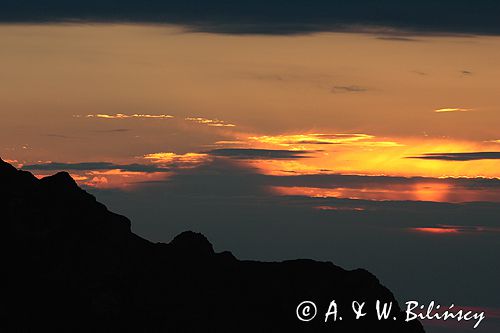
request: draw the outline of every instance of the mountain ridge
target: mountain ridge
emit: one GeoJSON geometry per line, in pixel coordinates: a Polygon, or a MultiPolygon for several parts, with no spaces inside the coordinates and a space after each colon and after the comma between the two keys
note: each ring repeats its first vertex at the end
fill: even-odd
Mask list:
{"type": "Polygon", "coordinates": [[[382,332],[425,332],[418,321],[406,323],[393,295],[374,275],[363,269],[348,271],[331,263],[302,259],[279,262],[262,262],[237,259],[229,252],[216,253],[208,239],[204,235],[191,231],[182,232],[169,243],[153,243],[132,233],[130,219],[110,211],[93,196],[80,188],[66,171],[40,179],[25,171],[19,170],[0,159],[0,207],[4,217],[1,226],[4,230],[0,238],[7,281],[5,295],[0,303],[0,326],[3,332],[33,332],[48,329],[58,332],[200,332],[317,332],[335,329],[339,332],[365,331],[376,328],[382,332]],[[366,300],[371,309],[377,299],[394,303],[398,320],[377,321],[373,310],[362,320],[354,320],[349,302],[366,300]],[[303,322],[297,319],[296,310],[299,303],[306,300],[315,300],[319,310],[315,321],[303,322]],[[324,323],[324,314],[333,298],[345,314],[343,321],[324,323]]]}

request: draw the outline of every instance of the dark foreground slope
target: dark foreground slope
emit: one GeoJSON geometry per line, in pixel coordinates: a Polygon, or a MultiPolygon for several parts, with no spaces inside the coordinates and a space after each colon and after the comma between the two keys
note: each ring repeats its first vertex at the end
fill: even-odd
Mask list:
{"type": "Polygon", "coordinates": [[[0,197],[1,241],[2,294],[0,300],[0,332],[254,332],[424,332],[418,322],[405,323],[397,305],[394,314],[397,320],[375,321],[374,300],[395,301],[393,295],[372,275],[364,270],[347,271],[330,263],[299,260],[274,263],[239,261],[228,252],[214,253],[212,246],[203,235],[190,232],[181,233],[170,244],[153,244],[130,232],[130,222],[127,218],[110,212],[92,196],[79,188],[67,173],[61,173],[39,180],[28,172],[20,171],[0,160],[0,197]],[[305,299],[315,301],[318,307],[318,316],[310,322],[300,322],[296,317],[296,306],[305,299]],[[331,299],[337,300],[343,321],[324,323],[324,314],[331,299]],[[357,321],[353,320],[350,305],[351,300],[367,301],[368,316],[357,321]]]}

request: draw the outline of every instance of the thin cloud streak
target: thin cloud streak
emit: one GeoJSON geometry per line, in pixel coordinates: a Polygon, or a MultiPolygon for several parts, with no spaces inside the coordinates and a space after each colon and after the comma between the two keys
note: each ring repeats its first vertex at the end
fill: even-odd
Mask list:
{"type": "Polygon", "coordinates": [[[447,161],[464,161],[487,160],[493,160],[500,159],[500,152],[461,152],[459,153],[428,153],[417,156],[411,156],[405,158],[416,159],[438,160],[447,161]]]}
{"type": "Polygon", "coordinates": [[[216,119],[211,119],[199,117],[188,117],[184,120],[194,122],[200,124],[209,126],[214,127],[236,127],[236,125],[234,124],[228,123],[222,120],[216,119]]]}
{"type": "Polygon", "coordinates": [[[118,133],[129,132],[132,130],[128,128],[117,128],[117,129],[99,130],[94,130],[91,132],[98,133],[118,133]]]}
{"type": "Polygon", "coordinates": [[[314,133],[309,134],[297,134],[287,135],[265,136],[255,136],[249,137],[249,139],[263,143],[273,144],[280,145],[303,144],[338,144],[347,143],[370,139],[374,138],[374,136],[366,134],[345,134],[341,133],[332,134],[314,133]]]}
{"type": "Polygon", "coordinates": [[[364,87],[352,85],[350,86],[336,86],[332,88],[332,92],[335,93],[340,93],[344,92],[351,93],[357,93],[364,92],[368,91],[368,89],[364,87]]]}
{"type": "MultiPolygon", "coordinates": [[[[151,114],[132,114],[130,115],[118,113],[116,114],[91,114],[84,116],[87,118],[92,118],[113,119],[166,119],[170,119],[175,117],[171,115],[161,114],[157,115],[151,114]]],[[[82,116],[74,116],[78,118],[82,116]]]]}
{"type": "Polygon", "coordinates": [[[122,165],[109,162],[91,162],[71,163],[67,163],[49,162],[51,163],[33,164],[24,165],[23,169],[27,170],[48,171],[53,171],[76,170],[80,171],[101,170],[119,170],[133,172],[155,173],[158,172],[168,172],[172,170],[159,166],[154,165],[136,164],[126,164],[122,165]]]}
{"type": "Polygon", "coordinates": [[[416,227],[408,229],[411,231],[430,234],[443,235],[449,234],[451,235],[462,234],[469,233],[467,234],[482,233],[500,233],[500,228],[483,226],[466,226],[444,225],[437,225],[430,227],[416,227]]]}
{"type": "Polygon", "coordinates": [[[225,149],[216,149],[206,152],[208,154],[214,156],[225,157],[237,159],[254,160],[270,160],[293,159],[297,159],[310,158],[309,154],[313,153],[313,151],[301,150],[280,150],[262,149],[240,148],[227,148],[225,149]]]}
{"type": "Polygon", "coordinates": [[[370,147],[399,147],[405,145],[391,141],[372,141],[376,137],[372,135],[356,133],[355,134],[341,133],[326,134],[322,133],[311,133],[309,134],[275,135],[276,136],[252,136],[248,138],[261,143],[279,145],[283,146],[312,144],[315,145],[334,145],[338,144],[351,145],[356,145],[370,147]]]}
{"type": "Polygon", "coordinates": [[[473,109],[467,108],[442,108],[438,109],[435,109],[434,112],[437,113],[445,113],[462,112],[468,112],[473,111],[473,109]]]}
{"type": "Polygon", "coordinates": [[[196,167],[210,160],[210,156],[208,154],[200,153],[194,153],[178,154],[171,152],[160,152],[154,153],[147,154],[141,157],[152,162],[156,164],[160,164],[164,166],[168,166],[170,168],[191,168],[196,167]]]}

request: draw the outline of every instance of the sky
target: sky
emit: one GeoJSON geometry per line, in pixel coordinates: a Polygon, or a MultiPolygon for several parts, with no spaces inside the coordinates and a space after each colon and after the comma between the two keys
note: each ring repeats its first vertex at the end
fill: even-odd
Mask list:
{"type": "MultiPolygon", "coordinates": [[[[24,8],[8,0],[0,14],[0,158],[42,177],[65,169],[78,183],[114,211],[131,218],[133,231],[151,240],[168,242],[178,233],[187,229],[204,232],[218,250],[229,250],[244,259],[279,260],[301,257],[330,261],[349,269],[362,267],[370,270],[401,299],[421,299],[487,309],[490,319],[476,332],[498,332],[500,319],[500,271],[493,255],[500,250],[500,93],[497,80],[500,74],[500,26],[496,19],[499,7],[494,2],[444,1],[429,8],[429,0],[413,3],[356,1],[356,6],[334,1],[317,1],[308,6],[302,1],[237,4],[151,1],[150,8],[128,0],[119,5],[110,1],[65,5],[59,1],[25,1],[24,8]]],[[[443,327],[429,321],[425,328],[430,332],[469,332],[470,324],[443,327]]]]}

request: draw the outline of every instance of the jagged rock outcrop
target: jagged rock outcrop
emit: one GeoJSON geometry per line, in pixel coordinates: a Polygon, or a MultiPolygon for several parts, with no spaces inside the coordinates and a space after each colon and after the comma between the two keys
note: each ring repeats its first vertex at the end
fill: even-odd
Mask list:
{"type": "Polygon", "coordinates": [[[374,309],[375,299],[395,302],[392,293],[380,284],[376,277],[364,270],[347,271],[330,263],[301,260],[270,263],[238,260],[229,252],[215,253],[211,244],[203,235],[192,232],[185,232],[177,236],[168,244],[154,244],[130,232],[130,220],[109,211],[92,196],[79,188],[69,174],[61,173],[39,180],[28,172],[21,171],[0,160],[1,264],[5,280],[0,305],[0,332],[262,332],[316,332],[323,331],[346,332],[423,332],[421,325],[415,321],[405,323],[396,304],[394,313],[399,320],[377,321],[373,310],[363,319],[355,321],[349,304],[354,300],[367,301],[367,309],[374,309]],[[303,300],[314,300],[318,306],[318,318],[309,322],[300,322],[296,317],[296,307],[303,300]],[[337,300],[343,321],[324,323],[324,314],[331,299],[337,300]]]}

